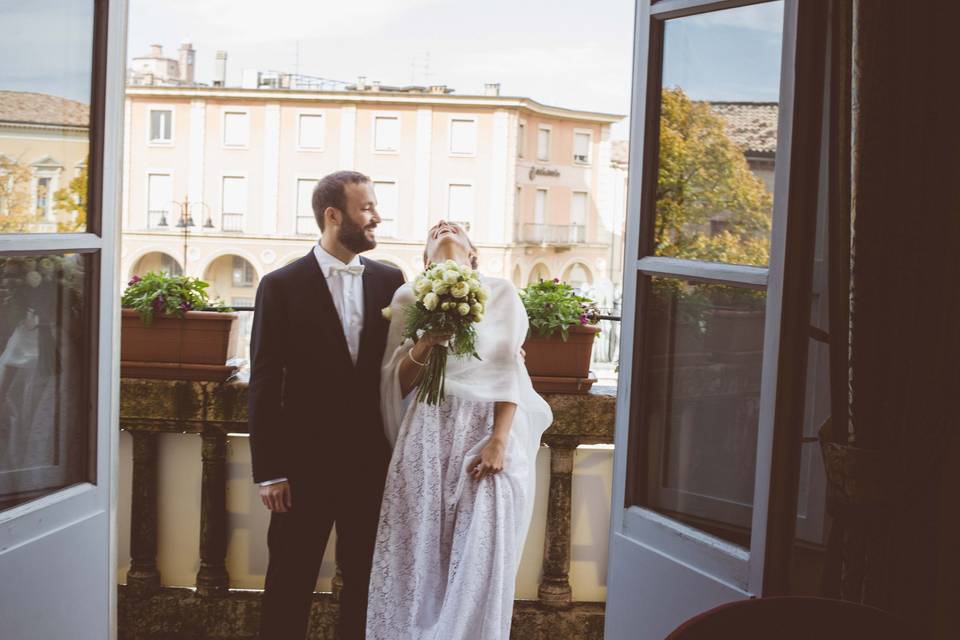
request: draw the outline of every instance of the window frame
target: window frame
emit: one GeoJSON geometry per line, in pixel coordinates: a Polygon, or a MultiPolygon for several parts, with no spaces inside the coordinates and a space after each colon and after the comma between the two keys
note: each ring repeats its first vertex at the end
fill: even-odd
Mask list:
{"type": "Polygon", "coordinates": [[[146,105],[145,109],[147,113],[145,131],[146,145],[149,147],[171,147],[175,146],[176,125],[176,105],[172,104],[155,103],[146,105]],[[161,111],[166,111],[170,113],[170,135],[168,139],[154,139],[152,136],[152,113],[161,111]]]}
{"type": "Polygon", "coordinates": [[[572,163],[581,166],[589,166],[593,164],[593,132],[591,129],[581,128],[574,128],[573,132],[572,157],[572,163]],[[578,160],[576,152],[576,140],[578,135],[585,135],[588,137],[587,146],[587,155],[585,160],[578,160]]]}
{"type": "Polygon", "coordinates": [[[518,119],[516,131],[517,139],[517,150],[516,157],[519,159],[526,159],[526,148],[527,122],[522,119],[518,119]]]}
{"type": "Polygon", "coordinates": [[[302,175],[297,175],[294,180],[293,185],[294,219],[293,234],[298,237],[312,236],[319,234],[319,229],[316,224],[316,218],[312,209],[312,197],[309,211],[309,219],[312,221],[313,227],[309,233],[299,231],[300,220],[308,217],[301,214],[299,207],[300,203],[300,182],[314,182],[314,187],[321,178],[317,177],[302,175]]]}
{"type": "Polygon", "coordinates": [[[403,127],[402,120],[402,113],[399,111],[376,111],[371,114],[371,152],[376,155],[399,155],[402,144],[403,127]],[[397,145],[396,149],[379,149],[377,146],[377,119],[392,119],[397,121],[397,145]]]}
{"type": "Polygon", "coordinates": [[[234,171],[225,171],[220,173],[218,210],[220,219],[219,231],[222,233],[242,233],[247,230],[247,225],[250,219],[250,206],[249,177],[246,172],[234,171]],[[228,179],[239,179],[243,180],[246,198],[245,199],[246,206],[244,212],[229,212],[225,210],[225,184],[228,179]],[[241,219],[240,230],[228,230],[224,229],[224,225],[225,215],[240,215],[241,219]]]}
{"type": "Polygon", "coordinates": [[[549,124],[539,123],[537,130],[536,157],[537,162],[542,162],[549,163],[551,159],[553,143],[553,126],[549,124]],[[541,132],[547,132],[546,157],[541,157],[540,152],[540,136],[541,132]]]}
{"type": "Polygon", "coordinates": [[[172,169],[164,168],[147,168],[144,172],[144,206],[143,210],[145,213],[144,224],[144,228],[152,230],[162,229],[165,227],[151,226],[150,219],[151,187],[150,189],[151,176],[167,176],[170,181],[170,199],[167,203],[168,207],[166,210],[167,220],[167,229],[171,228],[175,223],[172,217],[172,208],[174,189],[174,173],[172,169]]]}
{"type": "Polygon", "coordinates": [[[321,109],[299,109],[295,112],[296,124],[296,148],[298,152],[313,153],[321,153],[326,150],[327,130],[328,119],[325,110],[321,109]],[[304,146],[302,142],[302,124],[304,116],[309,117],[319,117],[322,121],[322,129],[320,145],[315,147],[309,146],[304,146]]]}
{"type": "Polygon", "coordinates": [[[476,187],[472,180],[448,180],[446,184],[446,196],[444,209],[446,213],[445,219],[450,222],[461,223],[468,223],[467,233],[471,232],[476,223],[477,211],[476,200],[477,196],[476,187]],[[473,204],[473,208],[471,212],[470,219],[466,220],[461,217],[453,216],[451,212],[451,199],[452,187],[469,187],[473,204]]]}
{"type": "MultiPolygon", "coordinates": [[[[384,237],[394,239],[399,238],[399,230],[396,228],[399,220],[399,209],[401,201],[400,194],[400,180],[393,176],[377,176],[371,178],[371,183],[376,193],[376,185],[379,183],[393,184],[396,191],[396,209],[393,213],[393,217],[389,219],[393,225],[393,235],[384,235],[384,237]]],[[[378,197],[377,212],[381,219],[384,219],[380,210],[380,202],[378,197]]]]}
{"type": "Polygon", "coordinates": [[[470,114],[450,114],[448,117],[447,129],[448,139],[448,156],[453,157],[468,158],[477,157],[479,144],[479,120],[478,116],[470,114]],[[454,122],[472,122],[473,130],[472,151],[464,152],[455,151],[453,148],[454,137],[453,137],[454,122]]]}
{"type": "Polygon", "coordinates": [[[221,142],[221,147],[224,149],[245,150],[250,148],[251,130],[251,124],[250,109],[246,107],[222,106],[220,114],[221,142]],[[227,128],[226,126],[227,116],[231,114],[236,114],[243,115],[245,119],[246,129],[245,142],[242,144],[227,144],[227,128]]]}

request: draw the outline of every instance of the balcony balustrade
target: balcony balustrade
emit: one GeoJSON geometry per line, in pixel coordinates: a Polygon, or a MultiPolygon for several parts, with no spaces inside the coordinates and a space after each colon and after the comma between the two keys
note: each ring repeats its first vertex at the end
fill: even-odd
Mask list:
{"type": "Polygon", "coordinates": [[[223,213],[221,217],[221,229],[225,232],[243,232],[243,221],[244,215],[241,213],[223,213]]]}
{"type": "MultiPolygon", "coordinates": [[[[246,433],[247,386],[242,383],[212,383],[125,379],[121,381],[120,428],[132,436],[132,468],[130,518],[130,565],[120,589],[119,632],[122,640],[207,637],[231,639],[255,638],[260,599],[255,591],[231,588],[227,562],[228,540],[232,534],[227,507],[227,460],[228,434],[246,433]],[[158,517],[158,502],[162,489],[158,467],[158,440],[164,433],[186,438],[199,436],[198,450],[202,466],[200,485],[199,565],[195,580],[196,590],[163,586],[157,559],[159,529],[164,528],[158,517]]],[[[516,601],[512,638],[566,638],[601,639],[603,634],[603,602],[574,602],[570,579],[571,551],[572,477],[576,450],[579,445],[611,444],[613,440],[615,396],[608,387],[585,395],[545,395],[554,412],[554,423],[542,439],[550,451],[549,485],[538,489],[547,495],[545,536],[538,599],[516,601]]],[[[334,577],[332,592],[315,594],[310,639],[332,638],[336,616],[339,581],[334,577]]],[[[195,504],[195,496],[180,496],[177,501],[195,504]]],[[[236,461],[231,464],[230,478],[237,478],[236,461]]],[[[610,501],[607,495],[597,495],[592,500],[610,501]]]]}
{"type": "Polygon", "coordinates": [[[571,224],[567,225],[532,223],[525,223],[520,225],[517,234],[519,242],[544,245],[568,245],[582,244],[586,242],[586,229],[584,225],[571,224]]]}

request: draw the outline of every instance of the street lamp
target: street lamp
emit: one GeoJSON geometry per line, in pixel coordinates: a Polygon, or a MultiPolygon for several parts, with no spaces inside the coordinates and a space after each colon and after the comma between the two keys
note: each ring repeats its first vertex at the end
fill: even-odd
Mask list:
{"type": "MultiPolygon", "coordinates": [[[[171,201],[179,210],[178,220],[176,224],[177,228],[182,230],[183,242],[183,260],[182,265],[184,275],[187,271],[188,238],[190,230],[195,224],[192,212],[194,208],[199,206],[205,211],[206,217],[203,226],[206,230],[214,228],[210,213],[210,208],[206,203],[198,201],[190,202],[188,197],[185,196],[184,202],[171,201]]],[[[159,226],[168,226],[164,217],[160,222],[159,226]]]]}

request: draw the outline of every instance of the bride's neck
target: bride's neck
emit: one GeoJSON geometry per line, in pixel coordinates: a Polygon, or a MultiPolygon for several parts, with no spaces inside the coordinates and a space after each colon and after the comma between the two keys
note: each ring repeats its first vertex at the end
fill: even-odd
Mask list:
{"type": "Polygon", "coordinates": [[[440,263],[448,260],[452,260],[457,263],[464,266],[471,266],[469,256],[459,247],[451,243],[444,243],[437,246],[430,257],[429,262],[434,263],[440,263]]]}

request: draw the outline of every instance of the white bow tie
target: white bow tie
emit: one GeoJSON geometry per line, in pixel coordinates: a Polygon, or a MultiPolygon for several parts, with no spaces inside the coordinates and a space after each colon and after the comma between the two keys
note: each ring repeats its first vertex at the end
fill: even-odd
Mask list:
{"type": "Polygon", "coordinates": [[[335,275],[342,275],[346,274],[353,275],[362,275],[364,271],[364,265],[360,264],[361,265],[330,265],[328,269],[328,277],[335,275]]]}

